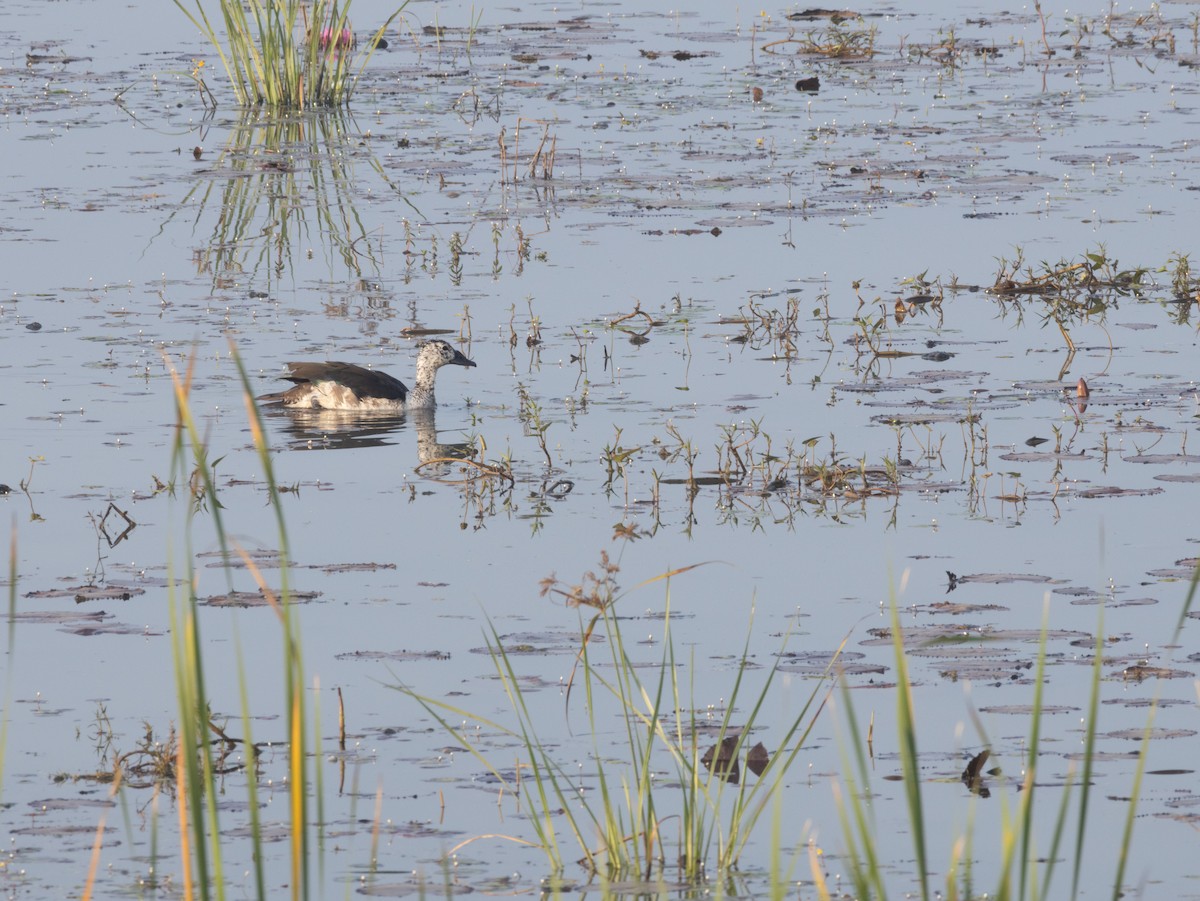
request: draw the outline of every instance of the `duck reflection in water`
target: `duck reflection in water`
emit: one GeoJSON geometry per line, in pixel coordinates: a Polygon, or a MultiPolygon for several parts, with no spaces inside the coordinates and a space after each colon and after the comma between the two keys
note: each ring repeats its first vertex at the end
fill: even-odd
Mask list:
{"type": "Polygon", "coordinates": [[[476,449],[474,442],[439,442],[434,411],[430,409],[416,409],[406,413],[368,414],[322,410],[283,408],[265,410],[272,420],[281,422],[281,430],[291,450],[328,450],[372,447],[398,444],[402,433],[410,426],[416,430],[418,462],[423,464],[438,460],[468,459],[474,456],[476,449]]]}

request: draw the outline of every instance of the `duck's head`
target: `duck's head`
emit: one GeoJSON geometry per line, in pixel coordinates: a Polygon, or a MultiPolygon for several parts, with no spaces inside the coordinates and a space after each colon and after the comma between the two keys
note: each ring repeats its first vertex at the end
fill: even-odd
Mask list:
{"type": "Polygon", "coordinates": [[[469,367],[476,367],[475,363],[445,341],[440,338],[421,343],[418,358],[418,366],[424,364],[439,368],[446,365],[459,365],[469,367]]]}

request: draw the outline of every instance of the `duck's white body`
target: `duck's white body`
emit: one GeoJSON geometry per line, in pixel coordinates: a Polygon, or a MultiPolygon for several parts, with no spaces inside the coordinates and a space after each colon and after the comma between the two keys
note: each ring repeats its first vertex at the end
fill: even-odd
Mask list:
{"type": "Polygon", "coordinates": [[[433,340],[420,345],[414,388],[410,390],[400,381],[385,373],[342,362],[292,362],[287,364],[290,373],[282,377],[296,385],[284,392],[264,395],[258,398],[262,402],[296,408],[372,412],[401,412],[418,409],[431,409],[436,406],[434,387],[437,370],[446,365],[473,367],[477,365],[443,340],[433,340]]]}

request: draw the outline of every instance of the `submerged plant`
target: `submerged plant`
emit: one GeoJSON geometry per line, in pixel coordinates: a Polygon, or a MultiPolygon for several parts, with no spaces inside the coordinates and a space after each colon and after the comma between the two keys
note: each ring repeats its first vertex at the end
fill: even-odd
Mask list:
{"type": "Polygon", "coordinates": [[[1060,379],[1068,371],[1076,349],[1069,329],[1073,324],[1096,324],[1104,331],[1103,322],[1110,309],[1116,309],[1120,297],[1142,297],[1149,285],[1149,270],[1146,266],[1123,269],[1101,244],[1094,252],[1086,252],[1077,260],[1060,259],[1056,264],[1042,261],[1037,268],[1025,265],[1021,248],[1017,247],[1015,260],[999,259],[999,269],[989,293],[1003,299],[1022,296],[1035,296],[1044,303],[1043,326],[1052,323],[1059,329],[1068,351],[1065,361],[1060,370],[1060,379]]]}
{"type": "Polygon", "coordinates": [[[1077,260],[1061,259],[1054,264],[1043,260],[1037,267],[1025,266],[1022,249],[1018,246],[1014,260],[998,259],[999,267],[991,293],[998,296],[1033,295],[1046,299],[1064,301],[1085,312],[1102,312],[1106,305],[1101,295],[1108,294],[1112,299],[1123,296],[1139,296],[1144,292],[1150,270],[1146,267],[1122,268],[1102,244],[1094,252],[1086,252],[1077,260]]]}
{"type": "Polygon", "coordinates": [[[769,42],[763,45],[762,50],[769,53],[779,53],[781,47],[789,46],[798,54],[820,56],[832,59],[870,59],[875,53],[876,27],[862,25],[862,17],[856,13],[831,15],[829,26],[818,31],[810,31],[801,36],[791,32],[788,37],[769,42]],[[856,24],[844,24],[852,21],[856,24]]]}
{"type": "Polygon", "coordinates": [[[534,401],[524,385],[518,384],[519,409],[518,416],[524,427],[526,435],[535,437],[546,460],[547,469],[553,469],[553,459],[547,446],[547,432],[552,422],[543,419],[541,405],[534,401]]]}
{"type": "Polygon", "coordinates": [[[1200,299],[1200,287],[1192,275],[1189,255],[1177,251],[1170,256],[1164,270],[1170,272],[1172,281],[1172,292],[1175,299],[1186,301],[1200,299]]]}
{"type": "MultiPolygon", "coordinates": [[[[376,48],[380,47],[386,30],[407,5],[405,0],[366,42],[366,50],[356,68],[356,43],[348,15],[352,0],[314,0],[310,5],[297,0],[218,0],[227,43],[223,43],[201,0],[194,0],[194,12],[181,0],[173,1],[213,46],[221,60],[240,106],[263,105],[285,110],[333,106],[347,104],[360,74],[376,48]]],[[[205,100],[216,101],[209,92],[205,100]]]]}

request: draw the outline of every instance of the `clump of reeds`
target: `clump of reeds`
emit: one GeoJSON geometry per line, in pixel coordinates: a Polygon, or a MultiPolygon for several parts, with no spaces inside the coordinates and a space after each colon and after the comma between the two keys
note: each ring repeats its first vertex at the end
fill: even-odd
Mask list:
{"type": "MultiPolygon", "coordinates": [[[[935,891],[931,883],[930,817],[922,789],[922,774],[917,741],[917,720],[906,663],[905,641],[895,602],[890,611],[895,662],[897,707],[897,757],[906,800],[908,828],[913,844],[913,877],[923,898],[967,899],[989,897],[1020,900],[1078,896],[1080,892],[1095,760],[1103,655],[1103,620],[1098,625],[1079,772],[1070,767],[1048,833],[1038,835],[1034,826],[1046,822],[1038,803],[1045,791],[1039,784],[1041,757],[1041,723],[1044,700],[1047,624],[1044,618],[1037,659],[1029,734],[1022,756],[1019,779],[1006,780],[999,768],[982,771],[993,749],[977,716],[972,717],[985,749],[971,761],[961,779],[974,796],[990,797],[984,781],[989,774],[1007,789],[1001,800],[999,846],[990,854],[975,844],[973,816],[951,845],[943,891],[935,891]],[[994,863],[996,884],[993,892],[980,893],[974,868],[976,858],[994,863]],[[1060,870],[1070,868],[1071,891],[1052,886],[1060,870]],[[1015,806],[1008,798],[1015,789],[1015,806]]],[[[889,894],[870,788],[870,769],[864,749],[872,746],[871,736],[864,742],[855,718],[850,691],[842,691],[852,759],[846,760],[834,789],[841,816],[845,851],[840,859],[854,887],[854,898],[885,899],[889,894]]],[[[1110,855],[1114,869],[1111,882],[1115,899],[1122,891],[1154,713],[1152,705],[1129,795],[1128,813],[1116,852],[1110,855]]],[[[811,871],[819,899],[831,898],[822,869],[814,854],[811,871]]]]}
{"type": "MultiPolygon", "coordinates": [[[[249,569],[280,620],[284,650],[284,700],[287,729],[291,882],[294,898],[309,897],[310,848],[308,804],[311,792],[320,800],[320,769],[310,761],[312,753],[306,731],[304,670],[297,631],[289,603],[287,534],[263,424],[244,368],[234,347],[233,356],[240,375],[252,438],[268,488],[269,502],[276,515],[280,546],[280,586],[277,591],[267,586],[251,557],[227,539],[207,445],[199,430],[190,405],[191,368],[183,375],[172,368],[177,415],[172,467],[175,479],[195,482],[206,503],[192,495],[185,527],[185,561],[182,573],[178,573],[173,554],[169,564],[170,617],[179,712],[177,755],[175,768],[180,838],[180,864],[185,897],[224,897],[221,839],[216,806],[222,791],[218,783],[209,700],[205,686],[203,653],[191,553],[192,521],[201,510],[210,514],[217,537],[230,566],[236,557],[249,569]]],[[[239,650],[243,740],[248,762],[247,787],[256,897],[266,898],[262,830],[258,817],[257,786],[249,704],[239,650]]]]}
{"type": "Polygon", "coordinates": [[[669,865],[677,866],[673,879],[691,884],[733,874],[752,832],[769,805],[777,809],[787,776],[825,704],[841,648],[796,714],[779,725],[762,722],[783,655],[776,655],[774,665],[757,673],[758,687],[747,688],[743,679],[752,668],[749,633],[721,714],[715,721],[698,711],[682,673],[695,670],[695,662],[676,659],[669,581],[694,566],[663,573],[638,587],[661,581],[668,584],[660,659],[648,670],[632,656],[617,613],[616,563],[603,553],[599,569],[572,586],[551,577],[543,581],[543,594],[556,596],[589,616],[580,619],[581,645],[567,691],[567,705],[581,693],[593,747],[589,756],[594,768],[582,775],[562,758],[559,743],[545,739],[524,695],[521,675],[494,626],[485,637],[500,681],[512,706],[513,724],[502,725],[404,685],[395,686],[416,701],[456,740],[468,749],[520,802],[538,844],[556,874],[572,858],[606,879],[666,879],[669,865]],[[464,727],[471,722],[516,739],[522,751],[515,780],[464,727]],[[602,742],[607,721],[623,722],[616,749],[602,742]],[[563,843],[576,846],[577,854],[568,856],[563,843]],[[645,670],[656,674],[644,681],[645,670]]]}
{"type": "Polygon", "coordinates": [[[335,106],[348,102],[361,72],[382,39],[388,27],[407,5],[407,0],[367,39],[361,53],[348,16],[352,0],[314,0],[310,3],[293,0],[218,0],[224,27],[224,42],[210,19],[202,0],[196,0],[194,13],[182,0],[173,1],[213,46],[221,60],[240,106],[264,105],[285,110],[335,106]]]}

